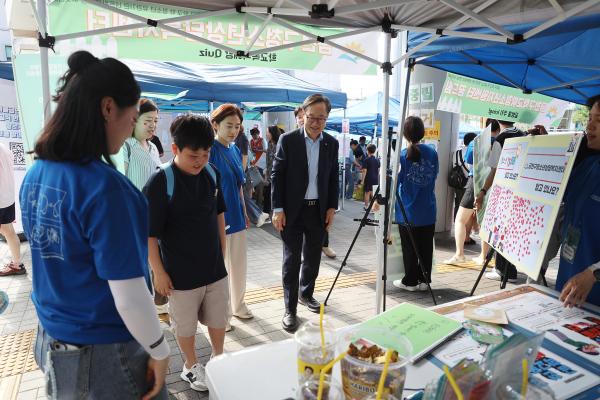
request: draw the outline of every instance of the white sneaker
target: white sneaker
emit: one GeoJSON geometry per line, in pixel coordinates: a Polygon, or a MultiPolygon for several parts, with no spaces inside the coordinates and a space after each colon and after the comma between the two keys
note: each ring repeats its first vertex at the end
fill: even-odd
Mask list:
{"type": "Polygon", "coordinates": [[[485,259],[478,257],[473,257],[472,259],[473,263],[477,265],[481,265],[481,266],[485,263],[485,259]]]}
{"type": "Polygon", "coordinates": [[[421,290],[420,289],[420,285],[410,286],[403,284],[401,280],[394,280],[393,283],[394,286],[404,290],[410,291],[412,292],[421,290]]]}
{"type": "Polygon", "coordinates": [[[167,303],[163,305],[156,305],[156,310],[158,315],[163,314],[168,314],[169,310],[168,309],[168,303],[167,303]]]}
{"type": "Polygon", "coordinates": [[[256,225],[256,227],[260,227],[259,228],[266,223],[269,219],[269,214],[263,212],[258,218],[256,225]]]}
{"type": "Polygon", "coordinates": [[[442,264],[446,264],[449,265],[463,263],[467,260],[466,259],[464,256],[465,255],[461,256],[454,255],[449,259],[442,261],[442,264]]]}
{"type": "Polygon", "coordinates": [[[180,376],[182,380],[186,381],[190,384],[190,388],[196,391],[207,391],[208,389],[206,385],[205,368],[202,364],[196,363],[189,369],[186,368],[185,363],[183,366],[183,370],[180,376]]]}
{"type": "Polygon", "coordinates": [[[336,253],[332,248],[328,247],[322,247],[322,252],[328,257],[334,259],[332,258],[336,258],[337,254],[336,253]]]}
{"type": "MultiPolygon", "coordinates": [[[[495,268],[490,272],[486,273],[485,276],[488,279],[498,281],[502,281],[502,276],[495,268]]],[[[517,282],[517,278],[508,278],[508,282],[512,283],[516,283],[517,282]]]]}

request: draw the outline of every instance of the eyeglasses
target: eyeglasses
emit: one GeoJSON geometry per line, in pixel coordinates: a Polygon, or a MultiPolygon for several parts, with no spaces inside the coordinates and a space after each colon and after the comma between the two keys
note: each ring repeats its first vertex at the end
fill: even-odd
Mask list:
{"type": "Polygon", "coordinates": [[[315,122],[321,124],[325,123],[327,119],[328,118],[320,118],[308,116],[305,117],[311,122],[315,122]]]}

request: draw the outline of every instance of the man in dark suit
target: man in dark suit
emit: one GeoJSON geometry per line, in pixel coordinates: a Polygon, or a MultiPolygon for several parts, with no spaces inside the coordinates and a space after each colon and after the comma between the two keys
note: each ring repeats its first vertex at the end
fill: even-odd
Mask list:
{"type": "Polygon", "coordinates": [[[316,94],[308,97],[301,106],[304,111],[304,126],[281,136],[278,143],[272,171],[272,185],[273,225],[281,234],[283,241],[283,255],[282,278],[286,311],[282,321],[283,328],[290,333],[298,328],[298,322],[296,314],[298,301],[308,307],[310,311],[318,313],[321,305],[313,296],[315,281],[318,275],[321,251],[324,233],[329,230],[333,222],[338,203],[338,143],[336,139],[323,131],[331,108],[329,100],[324,96],[316,94]]]}

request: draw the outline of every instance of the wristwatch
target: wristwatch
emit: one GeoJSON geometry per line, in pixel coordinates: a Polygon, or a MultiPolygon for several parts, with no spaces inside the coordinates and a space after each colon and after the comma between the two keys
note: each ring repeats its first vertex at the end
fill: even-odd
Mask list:
{"type": "Polygon", "coordinates": [[[593,264],[589,267],[588,267],[592,272],[594,274],[595,280],[596,282],[600,282],[600,262],[593,264]]]}

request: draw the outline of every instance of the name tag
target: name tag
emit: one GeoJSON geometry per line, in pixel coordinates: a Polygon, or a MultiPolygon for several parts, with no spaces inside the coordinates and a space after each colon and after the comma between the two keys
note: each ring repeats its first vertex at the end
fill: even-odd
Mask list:
{"type": "Polygon", "coordinates": [[[564,260],[572,264],[576,255],[577,250],[579,243],[581,234],[580,230],[572,226],[569,226],[566,236],[562,245],[562,250],[561,255],[564,260]]]}

